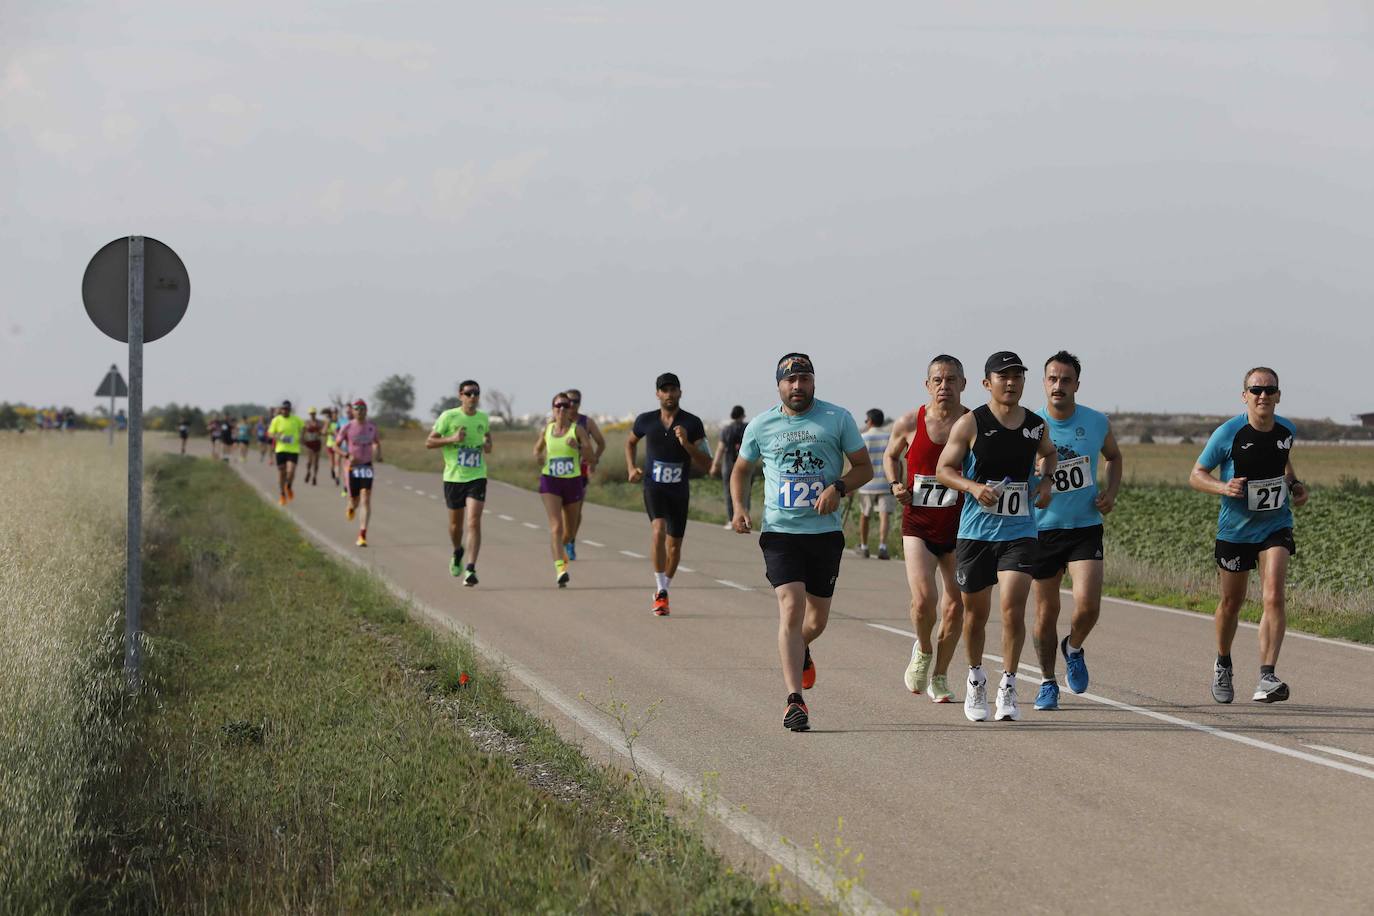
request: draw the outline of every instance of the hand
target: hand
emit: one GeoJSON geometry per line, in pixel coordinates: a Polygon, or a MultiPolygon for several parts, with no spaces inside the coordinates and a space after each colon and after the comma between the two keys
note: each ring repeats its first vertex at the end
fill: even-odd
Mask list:
{"type": "Polygon", "coordinates": [[[1097,509],[1103,515],[1110,514],[1114,507],[1116,499],[1116,494],[1103,491],[1099,493],[1094,502],[1097,509]]]}
{"type": "Polygon", "coordinates": [[[752,528],[749,514],[743,510],[737,510],[732,523],[736,533],[745,534],[750,533],[752,528]]]}
{"type": "Polygon", "coordinates": [[[1223,486],[1222,495],[1235,498],[1242,498],[1245,494],[1245,485],[1248,478],[1237,477],[1226,482],[1223,486]]]}
{"type": "Polygon", "coordinates": [[[839,507],[840,497],[837,490],[831,485],[825,489],[817,500],[814,507],[817,514],[826,515],[833,513],[839,507]]]}
{"type": "Polygon", "coordinates": [[[691,443],[687,432],[683,426],[679,425],[673,427],[672,430],[676,437],[679,444],[685,448],[690,447],[691,443]]]}
{"type": "Polygon", "coordinates": [[[578,449],[579,447],[578,442],[576,436],[570,436],[565,439],[565,443],[569,448],[578,449]]]}
{"type": "Polygon", "coordinates": [[[899,504],[906,506],[912,504],[913,495],[911,491],[904,485],[900,483],[894,483],[891,488],[892,494],[899,504]]]}
{"type": "Polygon", "coordinates": [[[459,429],[455,441],[457,443],[464,443],[466,436],[466,428],[464,427],[459,429]]]}
{"type": "Polygon", "coordinates": [[[637,466],[630,468],[628,478],[630,483],[634,484],[642,482],[643,477],[643,470],[637,466]]]}
{"type": "Polygon", "coordinates": [[[1293,507],[1300,507],[1306,504],[1310,496],[1309,491],[1305,484],[1298,482],[1290,489],[1291,501],[1293,507]]]}
{"type": "Polygon", "coordinates": [[[1037,488],[1037,497],[1035,501],[1035,505],[1037,509],[1046,509],[1049,505],[1053,495],[1053,481],[1049,478],[1043,478],[1040,482],[1037,488]]]}
{"type": "Polygon", "coordinates": [[[997,504],[999,498],[999,494],[997,490],[991,486],[986,484],[979,484],[975,483],[970,491],[969,491],[980,505],[991,507],[997,504]]]}

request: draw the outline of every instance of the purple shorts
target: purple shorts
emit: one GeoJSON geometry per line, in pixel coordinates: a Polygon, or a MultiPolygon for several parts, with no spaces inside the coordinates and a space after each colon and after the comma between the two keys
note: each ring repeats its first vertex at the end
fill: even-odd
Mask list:
{"type": "Polygon", "coordinates": [[[585,481],[580,477],[566,478],[556,477],[540,474],[539,493],[559,496],[565,504],[577,503],[583,500],[585,492],[585,481]]]}

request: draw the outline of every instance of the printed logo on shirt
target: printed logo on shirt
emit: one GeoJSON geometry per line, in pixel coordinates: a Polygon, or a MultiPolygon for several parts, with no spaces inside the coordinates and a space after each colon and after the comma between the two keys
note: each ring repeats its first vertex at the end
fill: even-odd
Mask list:
{"type": "Polygon", "coordinates": [[[1277,443],[1277,447],[1281,450],[1291,450],[1293,442],[1293,437],[1289,436],[1288,438],[1277,443]]]}
{"type": "Polygon", "coordinates": [[[1237,557],[1225,559],[1220,561],[1220,565],[1229,571],[1238,572],[1240,571],[1241,563],[1241,559],[1237,557]]]}
{"type": "Polygon", "coordinates": [[[1042,437],[1044,429],[1044,425],[1040,425],[1033,428],[1023,428],[1022,430],[1024,437],[1033,440],[1039,441],[1042,437]]]}

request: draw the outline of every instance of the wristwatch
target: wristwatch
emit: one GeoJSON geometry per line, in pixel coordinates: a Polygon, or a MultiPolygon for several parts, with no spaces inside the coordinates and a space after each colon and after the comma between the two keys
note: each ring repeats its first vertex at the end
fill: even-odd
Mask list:
{"type": "Polygon", "coordinates": [[[847,495],[847,488],[842,478],[839,478],[831,485],[836,489],[839,496],[843,497],[847,495]]]}

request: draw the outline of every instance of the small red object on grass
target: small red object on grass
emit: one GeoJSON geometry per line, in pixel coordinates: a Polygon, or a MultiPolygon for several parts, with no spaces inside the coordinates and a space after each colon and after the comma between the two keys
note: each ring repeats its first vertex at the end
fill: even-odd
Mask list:
{"type": "Polygon", "coordinates": [[[465,672],[461,672],[458,681],[459,687],[465,687],[469,683],[470,679],[469,675],[465,672]]]}

